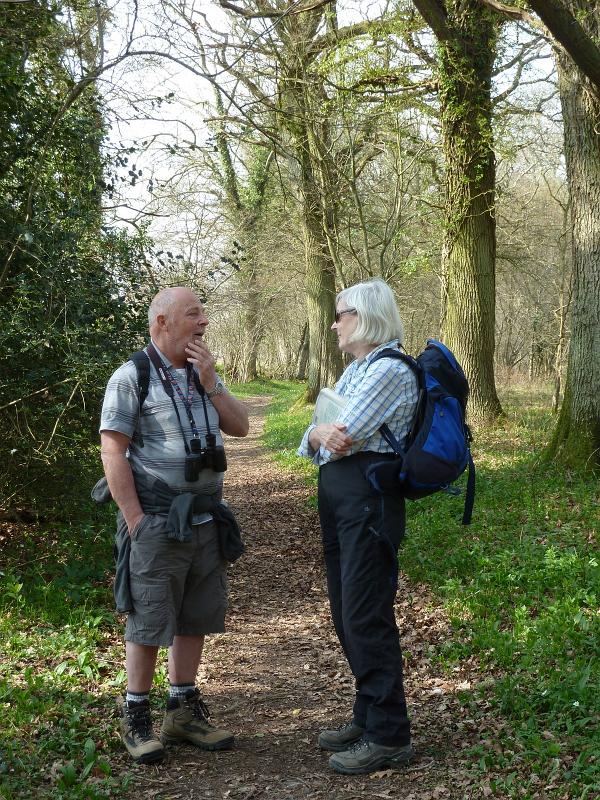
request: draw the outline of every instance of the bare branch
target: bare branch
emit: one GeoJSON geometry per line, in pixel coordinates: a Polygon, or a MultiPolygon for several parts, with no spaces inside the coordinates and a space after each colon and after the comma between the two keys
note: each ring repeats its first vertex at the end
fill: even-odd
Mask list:
{"type": "Polygon", "coordinates": [[[501,65],[493,71],[493,76],[495,77],[504,72],[511,69],[516,65],[523,62],[526,53],[533,49],[535,50],[534,54],[528,58],[527,63],[529,63],[539,57],[539,48],[541,43],[548,40],[548,38],[543,36],[541,34],[534,37],[530,40],[522,44],[513,57],[507,62],[501,65]]]}
{"type": "Polygon", "coordinates": [[[6,404],[0,407],[0,411],[5,410],[5,409],[18,404],[34,396],[48,391],[53,388],[70,382],[77,379],[73,377],[70,377],[65,379],[54,384],[51,384],[24,396],[17,399],[13,400],[6,404]]]}
{"type": "Polygon", "coordinates": [[[525,86],[548,82],[548,78],[541,78],[530,81],[522,81],[522,75],[527,65],[537,59],[538,55],[534,55],[529,58],[519,61],[510,85],[492,100],[492,104],[495,106],[507,99],[516,89],[525,86]]]}
{"type": "Polygon", "coordinates": [[[509,6],[496,0],[480,0],[481,3],[498,12],[512,19],[519,20],[529,23],[534,28],[540,29],[540,22],[534,17],[523,9],[513,6],[509,6]]]}
{"type": "Polygon", "coordinates": [[[278,19],[290,15],[295,15],[315,10],[330,4],[333,0],[318,0],[308,5],[296,8],[293,7],[302,1],[298,0],[287,9],[281,10],[270,8],[266,11],[260,12],[255,12],[244,9],[227,0],[219,0],[219,5],[223,8],[231,11],[247,19],[257,19],[261,18],[278,19]]]}
{"type": "Polygon", "coordinates": [[[388,32],[388,28],[391,28],[395,21],[391,19],[386,23],[379,20],[367,20],[340,28],[329,32],[315,39],[307,48],[307,52],[313,56],[327,49],[334,48],[343,42],[379,31],[384,32],[388,32]]]}

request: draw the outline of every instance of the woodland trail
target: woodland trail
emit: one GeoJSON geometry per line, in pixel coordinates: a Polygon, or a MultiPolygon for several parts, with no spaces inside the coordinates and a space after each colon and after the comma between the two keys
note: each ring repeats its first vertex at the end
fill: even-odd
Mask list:
{"type": "Polygon", "coordinates": [[[452,635],[449,623],[423,587],[411,584],[401,574],[396,609],[406,661],[405,681],[417,759],[403,771],[386,770],[369,776],[345,777],[329,769],[326,754],[315,745],[320,728],[347,720],[353,699],[353,682],[329,619],[316,510],[308,506],[310,490],[300,478],[282,471],[270,458],[259,442],[268,398],[250,399],[251,431],[245,440],[229,439],[225,496],[237,515],[248,551],[230,570],[230,607],[227,633],[208,639],[199,684],[216,723],[236,733],[236,749],[219,753],[206,753],[187,745],[169,749],[168,761],[157,767],[134,767],[133,796],[166,800],[212,798],[235,800],[271,800],[390,798],[409,800],[435,800],[439,798],[480,798],[492,793],[484,779],[472,771],[474,757],[466,752],[481,740],[493,738],[495,723],[480,706],[473,720],[457,698],[457,692],[471,688],[481,678],[474,664],[465,664],[448,675],[433,659],[433,647],[452,635]]]}

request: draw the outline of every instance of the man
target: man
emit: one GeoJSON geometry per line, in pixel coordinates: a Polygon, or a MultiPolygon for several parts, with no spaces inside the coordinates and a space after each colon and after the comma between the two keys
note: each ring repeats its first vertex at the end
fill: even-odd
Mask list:
{"type": "Polygon", "coordinates": [[[224,468],[219,430],[234,436],[247,436],[248,416],[244,405],[227,391],[215,370],[215,360],[203,338],[208,322],[202,303],[190,289],[179,287],[160,291],[149,306],[149,328],[152,341],[145,350],[151,358],[148,393],[140,408],[140,390],[136,365],[130,360],[114,373],[107,386],[101,417],[101,454],[109,490],[119,509],[117,517],[117,542],[121,553],[131,552],[124,560],[129,612],[125,631],[126,649],[127,693],[122,708],[121,735],[128,752],[138,763],[151,763],[164,758],[164,742],[186,741],[208,750],[226,749],[233,745],[233,735],[212,725],[195,683],[206,633],[223,632],[227,595],[221,516],[233,516],[220,501],[224,468]],[[149,699],[159,646],[169,646],[168,667],[170,690],[160,739],[153,733],[149,699]],[[217,434],[213,449],[206,452],[212,434],[217,434]]]}

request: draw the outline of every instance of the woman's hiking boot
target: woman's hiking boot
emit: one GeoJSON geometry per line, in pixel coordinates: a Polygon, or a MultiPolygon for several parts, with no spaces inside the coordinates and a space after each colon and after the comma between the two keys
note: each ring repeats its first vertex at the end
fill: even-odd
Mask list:
{"type": "Polygon", "coordinates": [[[154,734],[149,701],[145,700],[138,702],[129,702],[122,700],[120,727],[122,740],[128,752],[137,763],[144,764],[154,763],[163,759],[165,754],[164,747],[159,738],[154,734]]]}
{"type": "Polygon", "coordinates": [[[400,746],[385,746],[361,738],[348,749],[334,754],[329,758],[329,765],[336,771],[343,774],[364,774],[387,768],[395,769],[406,765],[413,756],[413,749],[411,744],[400,746]]]}
{"type": "Polygon", "coordinates": [[[318,739],[318,743],[321,749],[334,752],[346,750],[362,737],[364,729],[352,720],[334,729],[327,729],[320,732],[318,739]]]}
{"type": "Polygon", "coordinates": [[[234,736],[229,732],[215,727],[209,720],[209,712],[207,706],[202,700],[198,688],[187,692],[185,698],[177,697],[169,698],[166,711],[161,730],[161,738],[164,743],[174,743],[187,742],[205,750],[218,750],[230,748],[234,742],[234,736]]]}

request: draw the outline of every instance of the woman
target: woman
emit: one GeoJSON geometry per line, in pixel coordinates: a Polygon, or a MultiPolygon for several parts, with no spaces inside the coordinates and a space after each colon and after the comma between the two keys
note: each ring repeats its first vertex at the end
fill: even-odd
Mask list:
{"type": "Polygon", "coordinates": [[[394,613],[394,601],[397,585],[397,548],[404,534],[405,515],[404,500],[396,496],[375,494],[364,476],[369,465],[394,455],[378,428],[385,422],[400,443],[406,438],[417,402],[417,380],[408,366],[395,358],[383,358],[370,365],[374,358],[383,348],[397,348],[403,341],[403,327],[392,291],[384,281],[376,279],[344,289],[336,298],[335,329],[340,350],[355,356],[336,386],[336,392],[348,400],[334,423],[310,425],[304,435],[299,452],[319,465],[318,499],[331,612],[335,629],[356,681],[356,692],[352,720],[336,729],[322,731],[319,737],[320,748],[334,752],[329,761],[331,768],[345,774],[360,774],[405,763],[411,758],[410,729],[403,688],[402,656],[394,613]]]}

